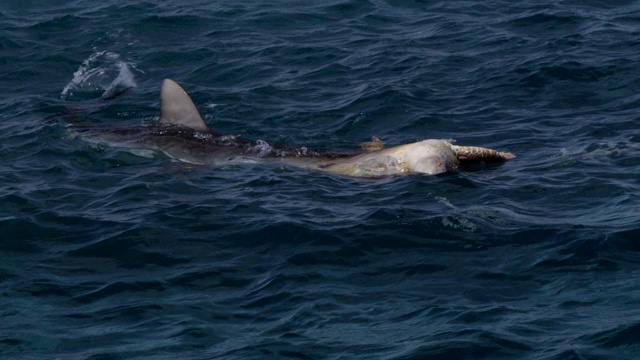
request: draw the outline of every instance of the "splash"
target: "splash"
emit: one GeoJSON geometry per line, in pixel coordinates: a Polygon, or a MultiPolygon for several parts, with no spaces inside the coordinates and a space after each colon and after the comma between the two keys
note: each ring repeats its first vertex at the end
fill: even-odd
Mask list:
{"type": "Polygon", "coordinates": [[[264,157],[268,155],[273,151],[273,147],[263,140],[257,140],[255,144],[251,150],[259,157],[264,157]]]}
{"type": "Polygon", "coordinates": [[[108,99],[118,95],[128,89],[137,86],[132,69],[133,65],[122,60],[119,54],[106,51],[100,51],[92,54],[89,58],[85,59],[73,76],[72,80],[65,86],[61,93],[61,98],[65,100],[83,99],[96,97],[96,93],[100,93],[100,99],[108,99]]]}

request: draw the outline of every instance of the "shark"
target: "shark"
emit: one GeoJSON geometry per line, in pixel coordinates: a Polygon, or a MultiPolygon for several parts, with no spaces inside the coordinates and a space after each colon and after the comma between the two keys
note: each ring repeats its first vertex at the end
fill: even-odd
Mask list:
{"type": "Polygon", "coordinates": [[[160,117],[154,124],[131,126],[89,126],[77,123],[69,125],[75,133],[87,140],[130,149],[134,153],[141,154],[142,150],[161,153],[174,160],[197,165],[217,165],[263,161],[278,162],[300,168],[359,178],[374,178],[412,174],[437,175],[470,164],[485,162],[505,162],[516,157],[513,153],[475,146],[455,146],[451,141],[439,139],[429,139],[386,148],[385,143],[375,136],[369,141],[361,144],[357,151],[344,151],[314,150],[304,147],[270,144],[262,140],[252,141],[217,132],[207,125],[190,97],[181,86],[171,79],[164,79],[160,90],[160,117]]]}

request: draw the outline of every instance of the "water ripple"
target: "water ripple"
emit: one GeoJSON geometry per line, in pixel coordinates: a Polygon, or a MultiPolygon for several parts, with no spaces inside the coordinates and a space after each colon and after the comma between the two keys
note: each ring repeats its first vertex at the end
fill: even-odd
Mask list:
{"type": "Polygon", "coordinates": [[[293,1],[226,3],[200,0],[183,3],[93,4],[83,0],[52,4],[10,0],[0,3],[0,66],[4,75],[0,151],[0,260],[1,308],[0,355],[22,360],[45,356],[70,359],[279,358],[532,358],[557,359],[602,358],[633,359],[638,350],[638,213],[640,137],[637,132],[638,84],[638,5],[632,1],[565,3],[517,3],[497,0],[484,2],[336,1],[308,4],[293,1]],[[361,180],[266,163],[203,167],[173,162],[161,154],[133,152],[84,141],[67,130],[65,123],[138,126],[158,120],[158,88],[163,78],[175,78],[187,89],[208,124],[222,133],[274,144],[352,150],[375,134],[391,146],[426,138],[441,138],[512,151],[519,157],[505,164],[479,164],[440,175],[361,180]]]}

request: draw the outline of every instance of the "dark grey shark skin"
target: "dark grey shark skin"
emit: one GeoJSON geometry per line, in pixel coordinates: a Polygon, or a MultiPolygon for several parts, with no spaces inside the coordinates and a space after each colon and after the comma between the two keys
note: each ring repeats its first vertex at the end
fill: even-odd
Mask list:
{"type": "Polygon", "coordinates": [[[271,145],[264,141],[251,142],[233,136],[223,135],[212,130],[205,124],[197,109],[190,98],[180,86],[172,80],[164,79],[161,90],[161,108],[160,117],[157,123],[143,126],[117,127],[95,126],[76,124],[69,124],[70,131],[85,140],[136,150],[150,150],[163,153],[173,159],[191,164],[210,165],[263,161],[277,161],[303,168],[356,177],[375,177],[419,173],[431,175],[441,173],[467,163],[488,162],[501,162],[513,159],[515,155],[486,148],[454,145],[444,140],[431,139],[384,149],[380,146],[377,150],[364,152],[347,152],[313,151],[303,147],[295,147],[271,145]]]}
{"type": "Polygon", "coordinates": [[[219,135],[203,132],[194,131],[184,127],[168,125],[148,125],[114,128],[109,128],[102,126],[79,125],[75,124],[70,126],[70,132],[88,142],[105,144],[114,147],[120,147],[135,150],[151,150],[162,153],[173,159],[187,163],[203,165],[215,165],[226,164],[233,161],[244,162],[261,158],[265,160],[294,157],[323,159],[327,160],[349,156],[347,153],[343,154],[320,151],[311,151],[303,147],[299,148],[282,146],[272,146],[263,141],[251,142],[232,136],[219,135]]]}

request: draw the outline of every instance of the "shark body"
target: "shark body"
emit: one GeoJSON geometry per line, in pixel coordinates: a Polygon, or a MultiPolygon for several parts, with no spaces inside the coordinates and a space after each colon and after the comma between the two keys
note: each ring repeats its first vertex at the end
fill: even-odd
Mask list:
{"type": "Polygon", "coordinates": [[[121,146],[133,149],[143,149],[161,152],[174,159],[189,163],[207,165],[218,165],[236,162],[277,161],[303,168],[354,177],[376,177],[416,173],[432,175],[442,173],[468,163],[489,162],[502,162],[515,158],[515,154],[479,147],[454,145],[445,140],[430,139],[388,148],[384,148],[384,143],[374,137],[372,142],[364,144],[362,152],[352,152],[313,151],[303,147],[295,147],[271,145],[263,141],[252,142],[215,132],[206,125],[188,94],[174,80],[164,79],[161,90],[161,107],[160,118],[156,124],[125,128],[120,128],[73,125],[74,131],[83,137],[116,146],[121,146]]]}

